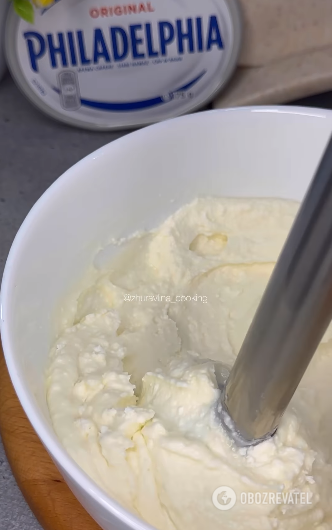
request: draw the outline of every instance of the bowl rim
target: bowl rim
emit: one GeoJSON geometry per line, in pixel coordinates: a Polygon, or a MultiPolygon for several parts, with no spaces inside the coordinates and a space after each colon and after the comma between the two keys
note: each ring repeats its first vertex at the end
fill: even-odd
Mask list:
{"type": "Polygon", "coordinates": [[[205,111],[195,114],[191,114],[168,120],[137,130],[114,140],[88,155],[64,172],[41,196],[31,208],[21,225],[13,241],[6,261],[1,285],[0,298],[0,329],[4,355],[10,377],[19,400],[25,412],[35,431],[47,450],[70,477],[76,483],[97,503],[102,506],[115,517],[135,530],[154,530],[154,527],[128,510],[110,496],[89,477],[72,458],[63,446],[50,425],[44,421],[24,382],[20,377],[19,370],[16,364],[9,323],[10,319],[10,301],[12,288],[14,284],[15,269],[14,265],[20,252],[21,243],[32,228],[39,213],[43,209],[54,193],[79,174],[81,168],[88,162],[103,155],[106,150],[113,148],[119,142],[134,140],[137,135],[148,135],[158,128],[171,129],[176,125],[177,121],[198,121],[204,119],[204,115],[231,113],[246,116],[252,113],[274,113],[286,115],[331,119],[331,131],[332,129],[332,110],[280,105],[282,106],[253,106],[205,111]]]}

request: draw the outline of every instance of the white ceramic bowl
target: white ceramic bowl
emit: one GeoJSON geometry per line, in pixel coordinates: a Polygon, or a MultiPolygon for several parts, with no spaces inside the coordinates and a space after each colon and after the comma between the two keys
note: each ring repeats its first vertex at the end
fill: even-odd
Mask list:
{"type": "Polygon", "coordinates": [[[127,511],[105,493],[78,467],[61,446],[52,429],[45,397],[44,374],[50,345],[55,333],[55,308],[92,262],[96,248],[101,244],[106,244],[110,236],[123,237],[139,229],[154,227],[181,205],[199,195],[240,196],[273,196],[301,199],[317,166],[332,129],[332,112],[286,107],[215,111],[187,116],[142,129],[104,147],[75,165],[53,184],[35,205],[20,228],[9,254],[2,283],[1,327],[4,352],[15,389],[30,421],[70,487],[81,503],[104,530],[147,529],[151,527],[127,511]]]}

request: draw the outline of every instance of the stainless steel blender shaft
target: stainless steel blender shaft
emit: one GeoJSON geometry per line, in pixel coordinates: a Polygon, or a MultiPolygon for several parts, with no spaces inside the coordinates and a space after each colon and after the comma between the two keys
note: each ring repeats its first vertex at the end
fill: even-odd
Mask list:
{"type": "Polygon", "coordinates": [[[250,443],[264,439],[274,432],[332,318],[332,139],[331,139],[295,221],[247,335],[226,384],[224,395],[224,405],[236,429],[243,439],[250,443]]]}

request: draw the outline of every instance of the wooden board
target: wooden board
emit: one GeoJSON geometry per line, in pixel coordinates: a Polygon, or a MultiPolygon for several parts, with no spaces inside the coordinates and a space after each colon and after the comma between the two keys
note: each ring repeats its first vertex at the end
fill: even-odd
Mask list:
{"type": "Polygon", "coordinates": [[[20,404],[10,380],[0,342],[0,431],[8,460],[10,464],[15,478],[25,498],[40,524],[46,530],[101,530],[99,526],[84,509],[70,490],[38,438],[20,404]]]}

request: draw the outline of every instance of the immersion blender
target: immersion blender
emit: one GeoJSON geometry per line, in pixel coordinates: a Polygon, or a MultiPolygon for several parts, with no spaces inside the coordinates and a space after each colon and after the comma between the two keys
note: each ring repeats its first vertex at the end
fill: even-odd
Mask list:
{"type": "Polygon", "coordinates": [[[332,138],[331,138],[297,216],[240,351],[223,390],[222,408],[228,420],[223,422],[228,431],[245,445],[256,444],[273,435],[321,340],[332,318],[332,138]]]}

